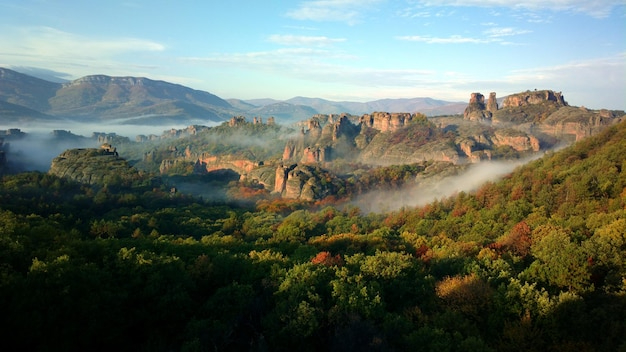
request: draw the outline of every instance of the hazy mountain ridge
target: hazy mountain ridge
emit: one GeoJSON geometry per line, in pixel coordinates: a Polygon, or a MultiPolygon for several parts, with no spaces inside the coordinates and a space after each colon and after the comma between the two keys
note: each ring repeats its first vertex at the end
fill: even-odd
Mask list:
{"type": "Polygon", "coordinates": [[[54,83],[37,78],[8,69],[0,68],[0,100],[25,107],[34,110],[41,112],[49,111],[50,107],[49,99],[51,99],[62,86],[60,83],[54,83]]]}
{"type": "Polygon", "coordinates": [[[49,121],[60,120],[57,117],[50,115],[45,114],[27,107],[20,105],[4,101],[0,101],[0,116],[12,116],[12,123],[28,123],[37,120],[44,120],[49,121]]]}
{"type": "MultiPolygon", "coordinates": [[[[368,102],[332,101],[318,98],[296,97],[284,101],[272,99],[223,99],[213,94],[177,84],[141,77],[117,77],[102,75],[90,75],[63,83],[52,82],[5,68],[0,68],[0,100],[9,103],[33,110],[31,118],[26,120],[33,122],[40,118],[51,119],[45,115],[94,122],[119,118],[138,118],[130,122],[134,124],[149,123],[164,124],[173,123],[191,124],[203,121],[224,121],[235,115],[266,118],[275,117],[281,123],[291,123],[308,118],[316,114],[346,113],[361,114],[377,111],[421,112],[429,116],[444,114],[461,114],[465,104],[427,98],[397,99],[385,99],[368,102]]],[[[30,114],[26,111],[17,109],[4,109],[1,119],[7,123],[17,117],[30,114]]]]}
{"type": "Polygon", "coordinates": [[[376,111],[399,112],[421,112],[428,116],[438,115],[437,111],[448,111],[444,114],[458,114],[462,113],[465,103],[440,100],[425,97],[413,98],[383,99],[361,103],[361,102],[342,101],[336,102],[318,98],[297,97],[284,101],[293,104],[310,106],[315,109],[321,114],[327,114],[346,113],[360,115],[376,111]]]}
{"type": "MultiPolygon", "coordinates": [[[[114,77],[103,75],[90,75],[63,84],[50,82],[11,70],[0,68],[0,100],[30,109],[42,114],[74,119],[83,122],[96,122],[100,120],[146,116],[150,116],[150,122],[169,122],[173,120],[184,123],[200,120],[217,122],[226,120],[240,111],[221,98],[210,93],[163,81],[152,80],[144,77],[114,77]]],[[[8,112],[2,116],[7,123],[24,112],[8,112]]]]}

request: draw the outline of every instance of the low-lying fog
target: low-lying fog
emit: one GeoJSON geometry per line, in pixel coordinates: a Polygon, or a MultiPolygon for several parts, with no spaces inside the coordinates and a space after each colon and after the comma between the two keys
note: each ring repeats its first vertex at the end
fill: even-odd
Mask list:
{"type": "Polygon", "coordinates": [[[399,190],[372,191],[358,197],[353,203],[366,213],[371,212],[380,212],[393,211],[405,207],[422,206],[435,200],[447,197],[462,191],[467,192],[475,190],[488,181],[494,181],[512,172],[515,168],[540,157],[541,153],[531,157],[517,160],[505,161],[485,161],[470,165],[467,170],[457,175],[441,178],[427,179],[419,183],[406,185],[399,190]]]}
{"type": "Polygon", "coordinates": [[[92,136],[94,132],[103,133],[114,133],[120,136],[127,137],[134,142],[137,135],[161,135],[166,131],[173,129],[182,129],[188,127],[188,124],[182,125],[139,125],[119,124],[119,120],[97,123],[81,123],[72,121],[62,122],[40,123],[36,125],[26,125],[0,126],[0,130],[19,129],[27,135],[22,138],[15,138],[11,136],[0,136],[0,138],[4,138],[4,143],[9,145],[9,153],[6,158],[10,164],[19,166],[19,171],[48,171],[52,160],[66,149],[79,148],[96,148],[101,145],[92,136]],[[69,139],[56,138],[52,131],[63,130],[85,138],[69,139]]]}
{"type": "MultiPolygon", "coordinates": [[[[9,144],[9,152],[7,159],[10,165],[19,166],[19,171],[48,171],[52,160],[62,152],[72,148],[98,148],[100,143],[92,137],[94,132],[105,133],[114,133],[120,136],[128,137],[133,142],[137,135],[160,135],[172,129],[184,129],[189,125],[133,125],[106,123],[91,124],[74,122],[66,124],[53,123],[34,126],[0,126],[0,130],[7,130],[13,128],[18,128],[27,135],[22,138],[14,138],[10,136],[4,136],[5,142],[9,144]],[[55,137],[53,130],[63,130],[85,138],[76,138],[64,139],[55,137]]],[[[493,181],[511,172],[517,167],[543,154],[538,154],[534,157],[512,161],[482,162],[469,166],[465,172],[455,176],[438,179],[427,179],[418,184],[407,185],[401,189],[393,191],[373,191],[358,197],[352,203],[365,212],[379,212],[392,211],[404,207],[419,206],[452,195],[457,192],[474,190],[487,181],[493,181]]],[[[216,124],[206,123],[201,125],[209,126],[216,124]]]]}

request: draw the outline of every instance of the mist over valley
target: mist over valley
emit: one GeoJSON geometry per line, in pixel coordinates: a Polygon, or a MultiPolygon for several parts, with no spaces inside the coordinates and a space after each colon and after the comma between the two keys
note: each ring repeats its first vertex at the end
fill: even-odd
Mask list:
{"type": "Polygon", "coordinates": [[[254,200],[279,198],[318,203],[327,198],[339,203],[356,205],[366,212],[390,211],[408,206],[418,206],[463,191],[470,191],[513,170],[514,166],[596,133],[622,119],[623,112],[570,107],[560,92],[548,90],[522,92],[505,97],[472,93],[468,104],[449,103],[428,98],[379,100],[368,103],[335,102],[299,97],[282,102],[271,100],[224,100],[212,94],[165,82],[133,77],[88,76],[65,84],[48,82],[3,68],[0,95],[6,102],[0,121],[5,125],[5,152],[10,170],[49,172],[52,160],[67,149],[99,147],[108,144],[134,168],[166,178],[180,191],[215,200],[242,196],[237,187],[256,189],[254,200]],[[204,176],[211,173],[218,177],[207,178],[207,189],[224,188],[218,192],[198,191],[204,176]],[[449,107],[454,114],[431,116],[420,111],[444,110],[449,107]],[[406,110],[386,112],[382,109],[395,107],[406,110]],[[229,174],[219,186],[220,172],[229,174]],[[183,180],[187,176],[196,178],[192,183],[183,180]],[[44,113],[35,113],[33,108],[43,109],[44,113]],[[29,89],[37,94],[22,95],[29,89]]]}

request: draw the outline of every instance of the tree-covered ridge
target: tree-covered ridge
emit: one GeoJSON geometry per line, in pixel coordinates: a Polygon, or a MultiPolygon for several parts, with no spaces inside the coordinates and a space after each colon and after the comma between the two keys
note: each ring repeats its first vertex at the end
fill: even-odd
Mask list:
{"type": "MultiPolygon", "coordinates": [[[[98,349],[137,350],[415,350],[438,351],[614,351],[626,348],[626,175],[622,151],[626,146],[626,124],[622,122],[600,134],[523,166],[501,181],[488,183],[475,192],[458,194],[417,208],[406,208],[392,213],[363,215],[358,208],[329,206],[277,199],[259,202],[256,207],[201,202],[156,185],[121,188],[81,185],[50,175],[31,173],[2,177],[0,188],[0,278],[1,324],[9,327],[0,343],[3,350],[75,350],[98,349]]],[[[414,167],[385,169],[400,178],[415,172],[414,167]]]]}

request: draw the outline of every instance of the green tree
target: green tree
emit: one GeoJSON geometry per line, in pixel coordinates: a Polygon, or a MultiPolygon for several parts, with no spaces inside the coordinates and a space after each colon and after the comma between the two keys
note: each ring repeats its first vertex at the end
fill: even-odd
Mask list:
{"type": "Polygon", "coordinates": [[[533,231],[533,243],[531,246],[531,253],[535,260],[526,271],[525,273],[530,280],[537,279],[559,289],[566,289],[577,292],[585,292],[593,289],[590,285],[590,275],[587,257],[579,244],[571,240],[570,234],[565,229],[549,225],[545,225],[539,227],[533,231]]]}

